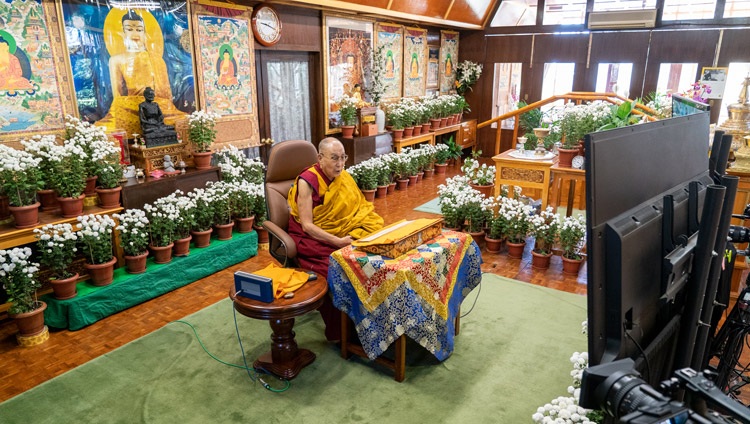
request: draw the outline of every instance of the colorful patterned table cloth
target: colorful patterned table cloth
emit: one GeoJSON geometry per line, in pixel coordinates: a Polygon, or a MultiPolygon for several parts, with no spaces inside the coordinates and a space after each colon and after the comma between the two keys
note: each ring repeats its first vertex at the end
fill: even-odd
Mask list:
{"type": "Polygon", "coordinates": [[[477,245],[468,234],[451,231],[445,231],[435,238],[395,259],[358,251],[349,246],[332,253],[327,278],[334,305],[351,316],[363,347],[369,358],[374,359],[384,353],[391,344],[404,334],[424,347],[441,361],[451,355],[454,346],[455,322],[461,303],[468,294],[481,280],[481,254],[477,245]]]}

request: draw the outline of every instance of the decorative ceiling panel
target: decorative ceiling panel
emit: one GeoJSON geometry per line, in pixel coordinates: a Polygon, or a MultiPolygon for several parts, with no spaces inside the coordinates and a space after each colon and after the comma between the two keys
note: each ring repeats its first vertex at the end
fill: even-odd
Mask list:
{"type": "Polygon", "coordinates": [[[450,1],[430,0],[421,0],[399,1],[393,0],[390,10],[414,14],[433,18],[444,19],[450,5],[450,1]]]}
{"type": "Polygon", "coordinates": [[[447,20],[463,22],[480,25],[483,25],[493,3],[493,0],[455,0],[446,18],[447,20]]]}

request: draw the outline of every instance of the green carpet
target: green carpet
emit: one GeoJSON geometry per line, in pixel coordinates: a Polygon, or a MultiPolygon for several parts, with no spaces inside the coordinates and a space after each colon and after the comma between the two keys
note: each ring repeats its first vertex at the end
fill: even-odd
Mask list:
{"type": "MultiPolygon", "coordinates": [[[[486,274],[482,283],[465,301],[461,312],[467,313],[479,291],[475,308],[462,320],[453,355],[441,364],[415,344],[408,344],[406,378],[402,384],[394,381],[391,373],[361,359],[341,360],[336,346],[324,342],[321,317],[314,312],[296,320],[295,330],[298,344],[317,353],[317,360],[301,372],[286,392],[277,395],[250,381],[244,370],[219,364],[204,353],[189,327],[176,322],[0,404],[2,423],[53,423],[68,422],[103,423],[440,423],[457,422],[528,423],[537,407],[564,393],[571,382],[569,358],[574,351],[586,350],[586,337],[580,333],[580,323],[586,318],[585,297],[561,292],[486,274]]],[[[194,324],[210,351],[228,362],[242,363],[236,338],[230,301],[224,300],[184,319],[194,324]]],[[[269,348],[269,324],[238,315],[238,322],[249,361],[269,348]]]]}
{"type": "Polygon", "coordinates": [[[442,215],[441,214],[439,199],[440,198],[436,198],[432,200],[415,208],[414,210],[424,212],[430,213],[442,215]]]}

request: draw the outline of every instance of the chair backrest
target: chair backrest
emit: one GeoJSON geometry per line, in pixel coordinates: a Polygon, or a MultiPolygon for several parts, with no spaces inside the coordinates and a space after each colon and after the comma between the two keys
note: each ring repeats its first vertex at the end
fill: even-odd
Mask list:
{"type": "MultiPolygon", "coordinates": [[[[276,144],[271,148],[267,165],[265,189],[268,212],[268,219],[278,226],[286,231],[288,227],[289,211],[287,200],[288,193],[296,178],[303,170],[317,162],[317,150],[311,142],[304,140],[288,140],[276,144]]],[[[280,241],[272,237],[269,241],[269,250],[274,253],[279,247],[280,241]]]]}

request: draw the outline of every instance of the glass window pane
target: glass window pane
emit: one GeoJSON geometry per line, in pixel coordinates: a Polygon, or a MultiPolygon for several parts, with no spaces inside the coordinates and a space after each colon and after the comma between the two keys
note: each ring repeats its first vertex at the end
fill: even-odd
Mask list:
{"type": "Polygon", "coordinates": [[[586,0],[546,0],[544,8],[543,25],[579,25],[584,23],[586,10],[586,0]]]}
{"type": "MultiPolygon", "coordinates": [[[[575,69],[575,63],[545,63],[541,99],[545,99],[554,95],[565,94],[572,91],[573,87],[573,81],[575,69]]],[[[545,113],[555,107],[563,105],[564,101],[562,99],[553,103],[547,104],[540,109],[545,113]]]]}
{"type": "Polygon", "coordinates": [[[660,66],[656,92],[663,93],[677,93],[685,91],[691,87],[693,83],[697,81],[698,63],[662,63],[660,66]]]}
{"type": "Polygon", "coordinates": [[[310,96],[308,63],[304,61],[268,61],[267,66],[268,79],[269,113],[272,139],[277,142],[297,139],[312,140],[311,131],[310,96]],[[288,117],[295,117],[293,120],[288,117]]]}
{"type": "Polygon", "coordinates": [[[674,20],[707,19],[713,19],[716,5],[716,0],[665,0],[662,19],[663,21],[674,20]]]}
{"type": "Polygon", "coordinates": [[[491,27],[531,26],[536,24],[537,8],[537,0],[503,0],[490,24],[491,27]]]}
{"type": "Polygon", "coordinates": [[[603,63],[598,66],[596,85],[596,92],[613,92],[624,97],[629,98],[629,91],[633,65],[630,63],[603,63]]]}
{"type": "Polygon", "coordinates": [[[750,63],[730,63],[728,68],[727,77],[718,123],[721,124],[728,119],[728,115],[727,106],[738,102],[744,78],[750,75],[750,63]]]}
{"type": "MultiPolygon", "coordinates": [[[[517,104],[519,100],[522,67],[520,63],[496,63],[494,67],[493,100],[493,117],[499,116],[517,109],[517,104]]],[[[501,122],[501,128],[506,129],[514,129],[515,119],[506,119],[501,122]]]]}
{"type": "Polygon", "coordinates": [[[725,5],[724,13],[723,17],[727,18],[750,17],[750,0],[726,0],[725,5]]]}
{"type": "Polygon", "coordinates": [[[656,0],[594,0],[594,11],[604,11],[627,10],[650,9],[656,8],[656,0]]]}

